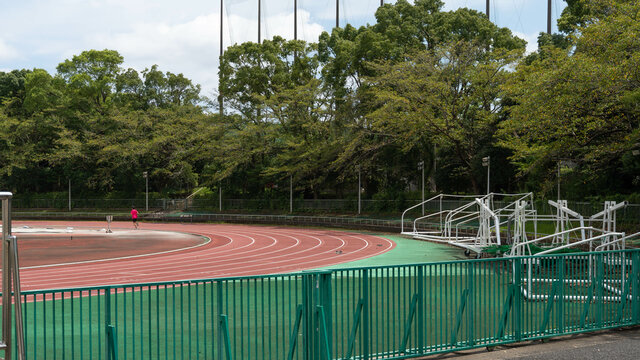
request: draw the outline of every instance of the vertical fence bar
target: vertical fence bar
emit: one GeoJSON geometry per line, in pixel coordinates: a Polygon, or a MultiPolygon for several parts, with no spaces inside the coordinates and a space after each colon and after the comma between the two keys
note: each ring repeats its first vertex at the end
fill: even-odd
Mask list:
{"type": "Polygon", "coordinates": [[[466,309],[467,307],[467,342],[469,346],[475,345],[475,334],[474,323],[476,300],[475,302],[476,296],[475,284],[476,278],[476,263],[472,262],[468,262],[466,268],[467,279],[466,280],[466,288],[468,292],[466,309]]]}
{"type": "MultiPolygon", "coordinates": [[[[323,272],[316,275],[317,277],[318,302],[317,303],[321,308],[323,316],[320,318],[325,322],[315,327],[317,328],[324,328],[327,334],[318,334],[319,336],[324,337],[325,344],[321,352],[328,351],[326,358],[331,358],[333,351],[333,346],[332,341],[333,335],[331,323],[332,315],[332,285],[331,281],[332,277],[332,272],[323,272]]],[[[325,356],[320,357],[325,358],[325,356]]]]}
{"type": "Polygon", "coordinates": [[[632,309],[633,307],[632,315],[633,323],[638,324],[640,323],[640,252],[635,252],[629,255],[632,259],[632,276],[628,281],[632,282],[632,309]]]}
{"type": "Polygon", "coordinates": [[[361,333],[363,334],[363,352],[362,357],[364,360],[368,360],[370,351],[369,345],[370,333],[370,305],[369,282],[369,269],[362,269],[362,280],[363,306],[363,310],[362,314],[363,316],[362,329],[361,333]]]}
{"type": "Polygon", "coordinates": [[[109,337],[110,331],[116,332],[111,328],[111,299],[109,287],[103,288],[104,294],[104,323],[105,333],[107,336],[107,341],[105,341],[105,359],[110,360],[112,354],[118,351],[114,348],[113,337],[109,337]]]}
{"type": "Polygon", "coordinates": [[[513,313],[512,317],[514,321],[514,333],[516,341],[521,341],[522,337],[522,301],[523,299],[521,290],[522,272],[522,258],[518,257],[513,259],[513,268],[514,272],[513,277],[514,281],[512,287],[513,291],[512,295],[513,301],[513,313]]]}

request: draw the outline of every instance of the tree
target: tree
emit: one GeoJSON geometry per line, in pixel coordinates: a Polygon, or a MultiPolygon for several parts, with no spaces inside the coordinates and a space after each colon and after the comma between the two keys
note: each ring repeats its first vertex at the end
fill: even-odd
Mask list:
{"type": "MultiPolygon", "coordinates": [[[[214,181],[243,174],[252,176],[240,176],[243,189],[247,189],[247,179],[257,179],[261,177],[280,179],[299,172],[291,161],[285,165],[279,160],[291,155],[291,144],[299,144],[298,139],[291,141],[291,136],[302,136],[300,132],[308,121],[317,121],[321,114],[314,103],[318,100],[317,86],[318,58],[313,54],[315,47],[302,41],[287,41],[277,36],[270,40],[265,40],[262,44],[246,43],[228,48],[221,61],[221,93],[224,97],[226,105],[240,116],[232,115],[225,118],[219,126],[225,129],[223,137],[216,149],[216,155],[222,159],[216,162],[214,181]]],[[[260,192],[259,185],[252,189],[260,192]]]]}
{"type": "Polygon", "coordinates": [[[592,191],[600,192],[607,188],[611,191],[627,192],[633,188],[633,176],[620,176],[627,173],[623,160],[640,141],[638,98],[640,93],[640,7],[637,3],[620,0],[608,3],[607,12],[595,12],[583,21],[586,25],[579,27],[573,47],[567,50],[553,47],[545,48],[546,56],[529,63],[521,64],[505,88],[514,105],[509,108],[510,118],[501,125],[501,144],[513,151],[513,160],[519,167],[521,174],[529,176],[540,174],[540,180],[547,180],[546,188],[550,189],[555,177],[557,162],[564,159],[569,159],[578,165],[576,169],[580,183],[576,195],[584,195],[592,191]]]}
{"type": "Polygon", "coordinates": [[[487,53],[485,47],[475,43],[460,41],[428,51],[423,51],[409,61],[390,66],[386,64],[380,65],[380,72],[385,74],[371,78],[371,89],[379,106],[370,116],[372,129],[381,134],[385,134],[395,142],[409,148],[428,138],[445,151],[450,151],[459,166],[457,170],[469,181],[475,193],[481,192],[474,171],[494,131],[501,108],[499,87],[508,74],[506,70],[520,55],[522,50],[508,51],[500,49],[487,53]]]}
{"type": "Polygon", "coordinates": [[[80,55],[76,55],[70,60],[66,60],[58,65],[57,70],[59,75],[69,84],[69,88],[75,93],[76,99],[76,103],[84,110],[94,109],[103,114],[111,95],[115,91],[116,80],[122,69],[119,67],[123,62],[123,58],[117,51],[111,50],[91,50],[82,52],[80,55]]]}

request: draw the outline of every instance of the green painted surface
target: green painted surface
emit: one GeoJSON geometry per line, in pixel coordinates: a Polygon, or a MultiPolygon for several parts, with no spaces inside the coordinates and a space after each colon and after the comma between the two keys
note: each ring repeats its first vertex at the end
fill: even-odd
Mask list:
{"type": "Polygon", "coordinates": [[[385,235],[375,234],[377,235],[386,238],[395,242],[397,247],[383,254],[369,258],[330,266],[321,269],[339,269],[357,267],[367,267],[393,265],[400,265],[431,262],[436,262],[468,259],[465,255],[462,249],[443,244],[424,241],[393,235],[383,234],[385,235]]]}

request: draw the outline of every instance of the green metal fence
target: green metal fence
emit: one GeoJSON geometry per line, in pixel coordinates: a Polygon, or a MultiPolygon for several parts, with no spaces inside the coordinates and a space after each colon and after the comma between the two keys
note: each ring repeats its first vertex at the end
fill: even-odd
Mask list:
{"type": "Polygon", "coordinates": [[[277,275],[25,292],[22,298],[27,359],[373,359],[398,359],[589,331],[640,324],[640,250],[489,259],[309,272],[277,275]]]}

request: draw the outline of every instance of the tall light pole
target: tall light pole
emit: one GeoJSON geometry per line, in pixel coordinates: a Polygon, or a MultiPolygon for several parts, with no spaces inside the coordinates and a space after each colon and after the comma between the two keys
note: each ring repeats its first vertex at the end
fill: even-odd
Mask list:
{"type": "Polygon", "coordinates": [[[422,172],[422,188],[421,190],[422,194],[422,214],[424,217],[424,202],[425,198],[424,187],[424,161],[420,161],[419,163],[418,161],[418,170],[421,170],[422,172]]]}
{"type": "Polygon", "coordinates": [[[490,0],[486,0],[486,15],[490,20],[490,0]]]}
{"type": "Polygon", "coordinates": [[[490,156],[487,156],[482,158],[482,165],[483,167],[487,167],[487,194],[491,193],[490,192],[490,156]]]}
{"type": "Polygon", "coordinates": [[[357,165],[358,175],[358,215],[362,214],[361,213],[361,169],[360,165],[357,165]]]}
{"type": "Polygon", "coordinates": [[[71,204],[71,179],[69,179],[68,189],[68,209],[70,212],[72,207],[71,204]]]}
{"type": "Polygon", "coordinates": [[[290,175],[290,213],[292,213],[293,209],[293,192],[292,179],[292,175],[290,175]]]}
{"type": "Polygon", "coordinates": [[[552,14],[552,1],[550,0],[548,0],[547,9],[547,33],[550,34],[551,34],[551,28],[552,20],[551,22],[552,14]]]}
{"type": "Polygon", "coordinates": [[[148,172],[146,171],[143,172],[143,176],[145,179],[145,211],[149,211],[148,191],[148,172]]]}
{"type": "Polygon", "coordinates": [[[339,8],[340,8],[339,4],[339,0],[336,0],[336,26],[334,27],[338,28],[339,26],[339,8]]]}

